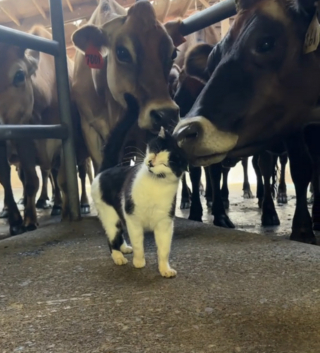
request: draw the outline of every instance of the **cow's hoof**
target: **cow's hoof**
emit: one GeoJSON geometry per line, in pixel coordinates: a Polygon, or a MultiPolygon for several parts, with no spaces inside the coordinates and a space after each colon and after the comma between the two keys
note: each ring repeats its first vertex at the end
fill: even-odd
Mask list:
{"type": "Polygon", "coordinates": [[[261,218],[262,224],[262,226],[278,226],[280,225],[280,221],[277,214],[275,213],[264,213],[261,218]]]}
{"type": "Polygon", "coordinates": [[[180,205],[180,209],[189,209],[190,207],[190,201],[186,199],[182,199],[180,205]]]}
{"type": "Polygon", "coordinates": [[[36,224],[30,224],[27,226],[25,226],[25,230],[26,232],[30,232],[36,230],[37,228],[36,224]]]}
{"type": "Polygon", "coordinates": [[[4,208],[0,213],[0,219],[4,219],[8,218],[9,214],[8,209],[4,208]]]}
{"type": "Polygon", "coordinates": [[[290,237],[290,240],[296,241],[309,244],[316,245],[317,245],[316,237],[315,236],[312,230],[308,230],[310,231],[302,231],[304,232],[297,231],[293,231],[290,237]]]}
{"type": "Polygon", "coordinates": [[[214,216],[214,220],[213,224],[216,226],[225,228],[229,228],[231,229],[235,228],[235,226],[228,216],[225,214],[220,214],[222,215],[214,216]]]}
{"type": "Polygon", "coordinates": [[[36,208],[39,209],[47,209],[51,207],[50,203],[48,203],[50,202],[44,199],[39,199],[36,204],[36,208]]]}
{"type": "Polygon", "coordinates": [[[287,204],[288,200],[287,199],[287,194],[285,193],[279,192],[277,196],[277,203],[280,204],[287,204]]]}
{"type": "Polygon", "coordinates": [[[11,225],[10,228],[10,235],[13,236],[21,234],[25,232],[26,232],[26,231],[25,227],[21,224],[16,224],[18,225],[11,225]]]}
{"type": "Polygon", "coordinates": [[[222,199],[225,211],[226,210],[228,210],[230,205],[229,200],[227,199],[222,199]]]}
{"type": "Polygon", "coordinates": [[[90,205],[88,204],[82,204],[80,207],[81,214],[90,214],[90,205]]]}
{"type": "Polygon", "coordinates": [[[190,214],[188,218],[188,219],[193,221],[202,222],[202,214],[191,213],[190,211],[190,214]]]}
{"type": "Polygon", "coordinates": [[[244,190],[243,193],[243,198],[245,199],[249,199],[254,198],[253,194],[252,194],[251,190],[244,190]]]}
{"type": "Polygon", "coordinates": [[[51,212],[51,216],[57,216],[61,215],[62,211],[62,210],[61,206],[54,205],[51,212]]]}

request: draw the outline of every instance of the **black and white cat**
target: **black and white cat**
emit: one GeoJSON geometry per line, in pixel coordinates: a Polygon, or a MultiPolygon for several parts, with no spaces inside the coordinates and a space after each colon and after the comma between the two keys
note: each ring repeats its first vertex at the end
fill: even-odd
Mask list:
{"type": "Polygon", "coordinates": [[[172,277],[176,275],[176,271],[169,266],[169,257],[173,232],[173,220],[175,213],[176,195],[180,179],[188,167],[188,162],[183,152],[178,146],[174,138],[162,128],[158,136],[152,140],[147,146],[146,154],[143,162],[132,167],[128,166],[115,166],[115,155],[121,148],[120,144],[128,127],[124,118],[113,131],[105,148],[103,165],[102,169],[108,168],[97,175],[92,184],[91,192],[100,220],[107,235],[112,258],[117,265],[124,265],[129,261],[122,255],[133,252],[133,265],[137,268],[143,268],[146,263],[144,253],[144,231],[153,231],[158,251],[158,268],[163,277],[172,277]],[[126,225],[132,247],[127,244],[123,237],[123,230],[126,225]]]}

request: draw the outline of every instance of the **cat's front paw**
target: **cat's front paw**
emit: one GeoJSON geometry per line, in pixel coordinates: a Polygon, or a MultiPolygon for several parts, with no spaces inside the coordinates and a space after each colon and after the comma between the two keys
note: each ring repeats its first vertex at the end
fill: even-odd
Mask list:
{"type": "Polygon", "coordinates": [[[161,275],[164,277],[168,278],[175,277],[177,275],[177,271],[173,269],[168,265],[164,266],[159,266],[159,270],[161,275]]]}
{"type": "Polygon", "coordinates": [[[134,256],[133,260],[133,264],[135,268],[141,268],[145,267],[146,263],[145,258],[135,258],[134,256]]]}
{"type": "Polygon", "coordinates": [[[122,252],[115,250],[113,250],[111,256],[113,260],[116,265],[124,265],[128,263],[128,260],[123,256],[122,252]]]}

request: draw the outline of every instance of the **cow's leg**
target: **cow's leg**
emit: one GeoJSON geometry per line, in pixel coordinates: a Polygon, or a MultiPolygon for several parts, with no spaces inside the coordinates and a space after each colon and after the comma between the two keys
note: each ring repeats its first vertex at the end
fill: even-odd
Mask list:
{"type": "Polygon", "coordinates": [[[5,197],[4,198],[4,205],[2,211],[0,213],[0,219],[4,219],[8,218],[9,215],[8,208],[5,197]]]}
{"type": "Polygon", "coordinates": [[[39,209],[46,209],[50,208],[49,198],[48,193],[48,181],[50,173],[50,170],[48,170],[41,168],[42,183],[42,187],[40,196],[36,203],[36,208],[39,209]]]}
{"type": "Polygon", "coordinates": [[[320,229],[320,148],[318,140],[320,135],[320,124],[315,124],[306,127],[304,132],[304,136],[309,153],[311,158],[312,164],[312,170],[313,200],[312,215],[313,229],[319,231],[320,229]]]}
{"type": "Polygon", "coordinates": [[[190,220],[202,222],[202,217],[203,211],[200,198],[200,194],[199,187],[201,176],[201,168],[199,167],[191,167],[190,170],[190,177],[192,186],[191,203],[189,218],[190,220]]]}
{"type": "Polygon", "coordinates": [[[228,167],[222,167],[222,175],[223,179],[221,191],[221,195],[224,207],[224,209],[229,209],[229,198],[228,179],[228,175],[230,171],[230,168],[228,167]]]}
{"type": "Polygon", "coordinates": [[[262,216],[261,218],[262,222],[262,226],[274,226],[281,225],[277,214],[275,208],[272,196],[272,192],[270,183],[270,179],[272,175],[273,169],[273,156],[265,151],[260,154],[259,159],[259,165],[264,181],[264,196],[262,206],[262,216]]]}
{"type": "Polygon", "coordinates": [[[95,177],[99,173],[102,162],[103,156],[102,149],[103,151],[103,140],[102,136],[107,136],[109,132],[109,129],[106,123],[102,120],[97,121],[90,110],[87,110],[87,106],[82,113],[80,109],[81,119],[81,125],[83,134],[89,154],[91,158],[94,170],[95,177]],[[92,121],[89,125],[88,121],[92,121]]]}
{"type": "Polygon", "coordinates": [[[247,199],[253,198],[253,195],[251,191],[248,174],[248,159],[246,156],[244,159],[243,157],[241,161],[243,168],[244,175],[243,190],[243,196],[246,200],[247,199]]]}
{"type": "Polygon", "coordinates": [[[232,222],[227,215],[225,211],[224,205],[222,200],[220,188],[220,184],[222,171],[222,163],[217,163],[219,164],[214,164],[210,166],[210,174],[213,192],[213,197],[212,214],[214,217],[214,222],[213,220],[214,225],[221,227],[228,228],[236,228],[232,222]]]}
{"type": "Polygon", "coordinates": [[[313,180],[310,184],[309,191],[311,194],[311,195],[307,202],[309,203],[307,204],[312,204],[313,206],[314,200],[314,195],[313,180]]]}
{"type": "Polygon", "coordinates": [[[86,161],[83,161],[85,162],[79,165],[78,164],[78,169],[79,177],[81,181],[81,195],[80,206],[81,214],[89,214],[90,212],[90,207],[87,193],[86,188],[86,176],[87,172],[86,161]]]}
{"type": "Polygon", "coordinates": [[[24,173],[21,167],[20,165],[20,167],[16,167],[16,170],[19,178],[21,182],[23,188],[23,192],[22,197],[18,200],[17,204],[20,205],[26,206],[27,200],[25,190],[25,180],[24,173]]]}
{"type": "Polygon", "coordinates": [[[53,202],[54,202],[51,213],[51,216],[57,216],[61,215],[62,207],[62,202],[61,193],[58,181],[58,171],[56,168],[52,168],[51,172],[52,178],[54,196],[53,197],[53,202]]]}
{"type": "Polygon", "coordinates": [[[17,142],[17,149],[19,158],[24,175],[24,180],[26,199],[27,200],[24,213],[24,225],[27,231],[31,231],[37,229],[37,217],[35,204],[35,200],[36,196],[39,186],[39,180],[36,171],[36,158],[35,147],[32,141],[17,142]]]}
{"type": "Polygon", "coordinates": [[[14,198],[11,185],[11,169],[7,159],[6,143],[0,141],[0,182],[4,189],[5,199],[5,203],[7,207],[8,211],[8,220],[10,228],[10,234],[15,235],[23,233],[25,230],[23,226],[23,221],[14,198]]]}
{"type": "Polygon", "coordinates": [[[292,240],[298,241],[306,243],[316,244],[316,239],[312,229],[312,221],[308,210],[307,201],[307,189],[312,177],[312,164],[308,153],[307,152],[304,142],[302,138],[302,134],[297,134],[286,140],[290,164],[291,175],[293,180],[296,192],[296,207],[292,225],[292,232],[290,238],[292,240]]]}
{"type": "Polygon", "coordinates": [[[280,155],[280,160],[281,170],[280,179],[277,196],[277,202],[280,204],[286,204],[287,202],[287,192],[285,178],[285,173],[286,165],[288,160],[288,156],[287,153],[285,153],[280,155]]]}
{"type": "Polygon", "coordinates": [[[275,198],[277,189],[277,181],[278,163],[278,155],[272,155],[272,168],[271,177],[272,181],[271,186],[271,194],[273,199],[275,198]]]}
{"type": "Polygon", "coordinates": [[[262,206],[263,199],[264,195],[264,187],[263,183],[262,174],[259,165],[259,154],[253,156],[252,161],[253,168],[254,168],[257,180],[257,189],[256,196],[258,199],[258,205],[260,209],[262,206]]]}
{"type": "Polygon", "coordinates": [[[206,197],[207,206],[208,208],[212,208],[213,196],[212,184],[211,181],[210,176],[210,172],[208,167],[205,167],[204,170],[205,170],[206,184],[205,199],[206,197]]]}
{"type": "Polygon", "coordinates": [[[91,159],[88,157],[85,162],[86,168],[86,172],[88,176],[90,182],[90,186],[92,184],[93,180],[93,175],[92,170],[91,159]]]}
{"type": "Polygon", "coordinates": [[[186,174],[184,174],[182,179],[182,183],[181,198],[180,209],[186,209],[190,208],[190,200],[191,192],[187,184],[186,179],[186,174]]]}
{"type": "Polygon", "coordinates": [[[52,195],[51,202],[55,203],[54,202],[55,198],[55,183],[52,173],[52,169],[49,174],[49,178],[51,186],[52,191],[52,195]]]}

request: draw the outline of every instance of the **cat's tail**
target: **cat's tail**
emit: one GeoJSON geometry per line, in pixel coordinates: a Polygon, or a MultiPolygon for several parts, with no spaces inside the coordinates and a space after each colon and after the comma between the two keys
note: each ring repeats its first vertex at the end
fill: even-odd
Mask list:
{"type": "Polygon", "coordinates": [[[121,161],[120,161],[123,144],[127,135],[132,127],[138,119],[139,115],[139,107],[135,99],[130,96],[126,97],[126,99],[128,108],[125,114],[116,125],[111,132],[104,147],[103,152],[103,160],[101,165],[100,172],[113,167],[117,166],[121,161]]]}

